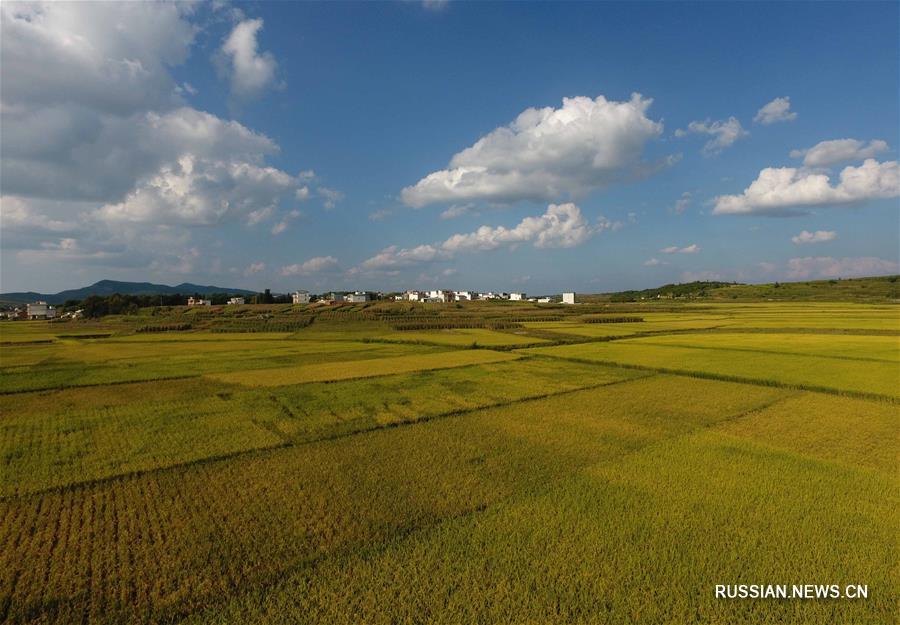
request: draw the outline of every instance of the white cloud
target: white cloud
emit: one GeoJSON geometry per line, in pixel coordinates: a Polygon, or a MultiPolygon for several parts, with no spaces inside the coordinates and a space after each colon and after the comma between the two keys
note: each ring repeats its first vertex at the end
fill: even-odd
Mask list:
{"type": "Polygon", "coordinates": [[[296,182],[290,175],[271,167],[262,167],[246,162],[201,158],[186,154],[173,163],[165,164],[151,176],[138,181],[134,189],[121,202],[102,205],[95,214],[99,219],[141,222],[178,223],[198,225],[209,225],[221,222],[233,217],[244,217],[249,225],[254,225],[270,217],[283,194],[291,189],[296,182]]]}
{"type": "Polygon", "coordinates": [[[550,204],[543,215],[525,218],[513,228],[483,226],[472,232],[452,235],[440,244],[425,244],[412,248],[400,248],[392,245],[360,264],[360,270],[383,270],[400,268],[418,264],[452,259],[457,253],[475,251],[486,251],[528,243],[537,248],[564,248],[573,247],[585,242],[595,234],[607,230],[617,230],[622,224],[600,217],[593,226],[583,216],[578,206],[569,203],[558,205],[550,204]]]}
{"type": "Polygon", "coordinates": [[[64,232],[78,229],[78,224],[74,221],[64,221],[52,218],[36,210],[26,201],[21,198],[13,196],[0,196],[0,224],[3,230],[46,232],[64,232]]]}
{"type": "Polygon", "coordinates": [[[832,186],[828,175],[789,167],[763,169],[756,180],[740,195],[727,195],[715,197],[713,214],[740,214],[785,215],[796,214],[806,207],[832,205],[850,204],[873,199],[891,198],[900,195],[900,178],[897,161],[879,163],[873,159],[867,159],[860,167],[848,166],[841,171],[839,184],[832,186]]]}
{"type": "Polygon", "coordinates": [[[257,38],[259,32],[263,27],[263,19],[252,19],[239,22],[225,40],[220,50],[219,67],[229,79],[232,93],[241,98],[250,98],[258,96],[275,82],[277,63],[272,54],[267,52],[259,53],[257,38]]]}
{"type": "Polygon", "coordinates": [[[449,0],[422,0],[422,5],[425,9],[433,11],[441,11],[447,7],[449,3],[449,0]]]}
{"type": "Polygon", "coordinates": [[[714,136],[702,148],[703,155],[709,157],[716,156],[726,148],[732,145],[741,138],[749,134],[735,117],[731,117],[727,120],[721,121],[712,121],[708,119],[704,121],[692,121],[686,129],[679,129],[675,131],[675,137],[683,137],[689,134],[704,134],[714,136]]]}
{"type": "Polygon", "coordinates": [[[187,18],[193,8],[182,3],[67,3],[7,2],[0,5],[2,32],[0,47],[2,51],[3,105],[47,106],[61,103],[60,95],[65,94],[64,103],[86,109],[124,115],[174,102],[176,85],[168,73],[168,68],[186,61],[196,31],[187,18]]]}
{"type": "Polygon", "coordinates": [[[681,253],[684,254],[691,254],[698,253],[701,249],[699,245],[695,244],[693,244],[683,247],[671,246],[658,250],[662,253],[667,254],[681,253]]]}
{"type": "Polygon", "coordinates": [[[302,263],[285,266],[281,267],[280,271],[281,275],[286,276],[300,275],[305,276],[317,273],[334,268],[338,265],[338,260],[332,256],[326,256],[324,257],[314,257],[302,263]]]}
{"type": "Polygon", "coordinates": [[[302,215],[301,211],[295,209],[290,211],[278,222],[272,227],[271,232],[274,236],[280,234],[287,230],[291,222],[292,221],[298,218],[302,215]]]}
{"type": "Polygon", "coordinates": [[[211,256],[203,251],[198,258],[184,251],[198,248],[188,227],[209,226],[231,221],[255,224],[279,214],[281,203],[300,199],[315,175],[306,171],[294,177],[266,163],[280,149],[271,139],[240,124],[186,106],[184,98],[196,91],[192,85],[172,79],[172,69],[188,59],[199,25],[196,6],[188,3],[0,3],[0,58],[3,88],[0,98],[0,171],[5,196],[18,198],[16,207],[3,206],[3,248],[20,250],[7,266],[25,281],[61,265],[76,272],[78,263],[106,264],[111,270],[133,267],[150,268],[151,272],[179,272],[190,266],[196,270],[211,267],[211,256]],[[52,232],[75,243],[75,249],[43,245],[39,232],[52,232]]]}
{"type": "Polygon", "coordinates": [[[651,258],[643,263],[643,266],[648,267],[654,267],[668,264],[655,258],[651,258]]]}
{"type": "Polygon", "coordinates": [[[468,215],[478,215],[479,213],[475,208],[473,204],[464,204],[462,205],[453,205],[440,213],[440,219],[445,220],[452,219],[468,215]]]}
{"type": "MultiPolygon", "coordinates": [[[[310,196],[310,190],[308,186],[305,185],[295,190],[295,199],[298,201],[303,202],[308,200],[310,196]]],[[[301,172],[301,175],[297,177],[301,180],[305,179],[302,176],[303,172],[301,172]]]]}
{"type": "Polygon", "coordinates": [[[452,158],[448,168],[431,173],[414,185],[403,189],[401,195],[406,204],[416,208],[439,202],[463,202],[479,200],[502,203],[520,200],[549,201],[568,196],[578,196],[620,180],[631,179],[649,174],[663,165],[653,165],[640,161],[644,145],[661,134],[662,124],[645,117],[652,100],[635,93],[628,102],[609,101],[602,96],[593,99],[586,97],[565,98],[560,108],[526,109],[508,126],[497,128],[452,158]]]}
{"type": "Polygon", "coordinates": [[[836,231],[823,231],[822,230],[811,232],[804,230],[790,239],[795,244],[811,244],[832,241],[837,237],[836,231]]]}
{"type": "Polygon", "coordinates": [[[676,202],[674,206],[673,211],[676,215],[682,215],[689,206],[692,200],[692,193],[685,191],[681,196],[676,202]]]}
{"type": "Polygon", "coordinates": [[[788,277],[795,279],[850,277],[856,277],[893,274],[898,272],[898,263],[874,257],[854,257],[844,258],[822,257],[805,257],[801,258],[793,258],[788,261],[788,277]]]}
{"type": "Polygon", "coordinates": [[[423,244],[413,248],[399,248],[395,246],[389,246],[374,256],[361,263],[360,270],[385,270],[409,266],[441,260],[447,260],[452,256],[448,252],[432,245],[423,244]]]}
{"type": "Polygon", "coordinates": [[[536,217],[526,217],[516,227],[509,229],[502,226],[494,228],[483,226],[471,233],[451,235],[443,244],[441,248],[453,252],[464,250],[491,250],[506,245],[532,241],[535,247],[574,247],[584,242],[593,234],[593,230],[583,216],[578,206],[571,203],[557,205],[551,204],[543,215],[536,217]]]}
{"type": "Polygon", "coordinates": [[[797,113],[790,111],[790,97],[778,97],[760,108],[754,118],[754,122],[764,125],[769,125],[773,123],[780,122],[792,121],[798,118],[797,113]]]}
{"type": "Polygon", "coordinates": [[[344,198],[343,193],[339,191],[325,187],[319,187],[318,192],[324,199],[323,205],[326,210],[330,210],[335,208],[336,204],[344,198]]]}
{"type": "Polygon", "coordinates": [[[257,274],[265,270],[266,266],[264,262],[259,261],[252,263],[245,268],[243,272],[244,276],[249,276],[257,274]]]}
{"type": "Polygon", "coordinates": [[[861,160],[874,157],[881,152],[888,150],[888,144],[882,140],[872,140],[867,144],[863,141],[847,138],[820,142],[811,148],[791,151],[790,156],[794,158],[803,158],[803,165],[807,167],[828,167],[844,161],[861,160]]]}

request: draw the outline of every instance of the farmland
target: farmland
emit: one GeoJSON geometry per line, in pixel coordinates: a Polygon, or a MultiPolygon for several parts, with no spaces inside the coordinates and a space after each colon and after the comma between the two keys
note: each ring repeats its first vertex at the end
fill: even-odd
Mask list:
{"type": "Polygon", "coordinates": [[[278,305],[192,310],[175,307],[85,321],[4,323],[0,333],[0,622],[19,623],[693,623],[886,623],[896,621],[900,581],[898,435],[900,424],[900,311],[891,303],[739,301],[594,303],[578,306],[470,303],[462,306],[375,304],[325,307],[278,305]],[[867,600],[716,600],[715,584],[867,584],[867,600]]]}

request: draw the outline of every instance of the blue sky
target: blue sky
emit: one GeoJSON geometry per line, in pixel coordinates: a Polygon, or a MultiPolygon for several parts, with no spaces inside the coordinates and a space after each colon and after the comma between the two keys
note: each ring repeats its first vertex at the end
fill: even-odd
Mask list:
{"type": "Polygon", "coordinates": [[[8,1],[2,8],[1,290],[60,290],[107,278],[175,283],[186,281],[275,290],[450,288],[599,292],[698,279],[766,281],[896,273],[900,249],[897,159],[899,106],[898,3],[416,3],[22,4],[8,1]]]}

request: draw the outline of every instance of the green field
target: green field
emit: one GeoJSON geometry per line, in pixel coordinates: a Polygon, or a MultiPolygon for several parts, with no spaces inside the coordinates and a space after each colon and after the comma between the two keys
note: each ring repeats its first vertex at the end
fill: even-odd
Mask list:
{"type": "Polygon", "coordinates": [[[382,304],[309,310],[302,307],[249,308],[239,324],[214,312],[185,326],[188,311],[176,309],[69,323],[9,322],[0,326],[0,622],[21,624],[156,623],[230,624],[259,623],[749,624],[884,624],[898,621],[900,494],[900,310],[890,303],[762,302],[671,304],[656,301],[621,304],[414,307],[382,304]],[[715,584],[867,584],[870,596],[859,600],[723,600],[714,598],[715,584]],[[185,327],[179,331],[138,332],[148,326],[185,327]]]}

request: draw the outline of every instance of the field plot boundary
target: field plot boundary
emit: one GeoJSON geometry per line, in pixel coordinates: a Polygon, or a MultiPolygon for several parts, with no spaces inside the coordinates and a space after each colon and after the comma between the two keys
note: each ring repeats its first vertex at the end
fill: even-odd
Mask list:
{"type": "Polygon", "coordinates": [[[528,352],[535,357],[566,360],[587,364],[591,363],[608,366],[647,371],[666,374],[745,384],[814,392],[892,403],[900,405],[900,398],[882,394],[848,390],[812,385],[795,384],[766,379],[745,377],[726,374],[718,374],[700,371],[677,369],[625,363],[609,360],[583,358],[528,352]]]}
{"type": "Polygon", "coordinates": [[[451,350],[429,354],[419,354],[364,360],[355,360],[290,367],[266,368],[234,372],[210,373],[202,374],[207,378],[229,383],[235,383],[250,387],[284,386],[308,383],[324,383],[355,379],[364,379],[418,371],[445,369],[516,360],[524,355],[485,349],[483,350],[451,350]],[[334,369],[366,366],[375,369],[379,365],[401,365],[397,370],[357,374],[345,374],[334,369]],[[469,359],[454,363],[441,362],[439,358],[445,358],[449,355],[469,355],[469,359]],[[279,373],[285,374],[289,372],[296,375],[285,377],[287,381],[263,379],[279,373]],[[436,362],[423,366],[419,363],[432,357],[436,362]],[[264,378],[257,383],[245,381],[264,378]],[[484,357],[489,353],[493,355],[484,357]]]}
{"type": "MultiPolygon", "coordinates": [[[[281,442],[266,446],[240,450],[166,465],[154,468],[132,470],[116,474],[39,489],[18,495],[0,496],[0,502],[24,501],[52,493],[61,493],[142,476],[187,469],[208,464],[213,464],[247,456],[260,455],[288,448],[308,446],[324,442],[334,441],[375,432],[423,424],[442,419],[457,417],[483,410],[494,409],[586,391],[598,389],[647,379],[656,376],[657,372],[648,372],[644,375],[603,382],[581,387],[523,397],[467,408],[458,408],[416,419],[407,419],[346,432],[342,432],[307,440],[299,440],[293,441],[284,439],[283,433],[279,433],[281,442]]],[[[521,356],[518,360],[529,360],[533,356],[521,356]]],[[[475,363],[464,367],[479,366],[475,363]]],[[[592,366],[602,363],[590,362],[592,366]]],[[[254,419],[254,425],[261,427],[254,419]]],[[[279,403],[280,408],[286,408],[279,403]]],[[[337,380],[333,382],[349,381],[337,380]]]]}
{"type": "MultiPolygon", "coordinates": [[[[504,506],[549,496],[556,485],[576,478],[585,471],[590,471],[596,465],[588,464],[572,475],[556,478],[543,485],[536,491],[525,491],[509,495],[488,505],[480,505],[472,509],[443,517],[423,524],[412,523],[393,532],[389,538],[381,542],[367,545],[363,548],[345,547],[326,556],[314,558],[288,567],[279,575],[248,589],[244,589],[218,602],[212,606],[189,612],[182,620],[189,623],[206,623],[208,618],[215,615],[215,611],[241,598],[256,595],[263,597],[280,586],[285,581],[305,571],[313,572],[328,561],[345,561],[349,558],[360,557],[365,558],[383,553],[395,545],[439,530],[443,525],[498,510],[504,506]]],[[[804,392],[799,390],[794,393],[778,396],[762,404],[739,412],[712,423],[700,424],[686,431],[652,441],[633,449],[628,449],[615,456],[616,461],[651,452],[656,447],[671,445],[675,441],[686,440],[705,432],[715,432],[718,426],[745,418],[768,409],[804,392]]],[[[454,412],[443,416],[450,416],[516,404],[647,379],[659,374],[652,373],[648,375],[533,397],[519,399],[499,404],[454,412]]],[[[435,416],[423,420],[386,425],[387,428],[423,423],[439,418],[435,416]]],[[[794,455],[803,459],[816,460],[782,448],[772,449],[785,455],[794,455]]],[[[727,435],[738,440],[746,440],[736,435],[727,435]]]]}
{"type": "MultiPolygon", "coordinates": [[[[900,365],[900,361],[881,358],[876,358],[856,356],[833,355],[783,351],[768,349],[761,349],[746,347],[724,347],[708,345],[696,345],[676,343],[660,343],[649,340],[641,340],[640,345],[649,345],[659,347],[675,347],[683,349],[688,349],[754,353],[793,356],[806,356],[836,360],[845,360],[867,362],[886,363],[900,365]]],[[[628,337],[634,339],[639,337],[628,337]]]]}

